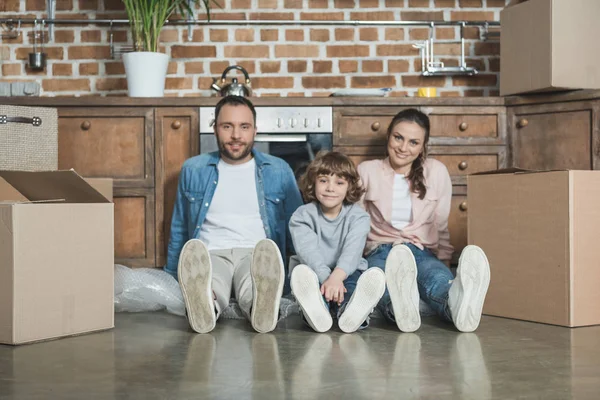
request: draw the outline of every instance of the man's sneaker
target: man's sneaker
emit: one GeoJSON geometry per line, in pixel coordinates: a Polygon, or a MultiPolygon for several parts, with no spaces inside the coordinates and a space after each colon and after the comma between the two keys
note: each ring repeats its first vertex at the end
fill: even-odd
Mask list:
{"type": "Polygon", "coordinates": [[[212,266],[209,252],[203,242],[197,239],[190,239],[184,246],[180,255],[178,267],[178,279],[182,292],[186,307],[188,320],[193,330],[199,333],[206,333],[212,331],[216,324],[216,317],[215,308],[212,291],[212,266]]]}
{"type": "Polygon", "coordinates": [[[265,239],[258,242],[252,254],[251,274],[253,285],[253,300],[251,312],[251,323],[253,327],[257,332],[264,333],[274,330],[278,322],[280,301],[283,291],[285,273],[284,266],[280,252],[277,246],[272,240],[265,239]]]}
{"type": "Polygon", "coordinates": [[[355,332],[363,323],[376,306],[383,295],[385,291],[385,275],[380,268],[370,268],[361,274],[357,282],[356,289],[347,303],[341,315],[338,320],[338,324],[341,330],[346,333],[355,332]]]}
{"type": "Polygon", "coordinates": [[[332,327],[333,321],[330,312],[320,291],[320,284],[317,274],[309,267],[300,263],[292,270],[291,279],[291,290],[297,301],[308,324],[317,332],[326,332],[332,327]]]}
{"type": "Polygon", "coordinates": [[[477,329],[480,322],[485,297],[489,286],[490,276],[490,272],[489,263],[485,254],[482,249],[477,246],[469,245],[462,252],[459,261],[456,276],[449,290],[449,294],[448,303],[453,321],[457,329],[462,332],[471,332],[477,329]]]}
{"type": "Polygon", "coordinates": [[[392,247],[385,264],[385,272],[388,290],[390,295],[396,323],[399,329],[403,332],[414,332],[421,326],[421,319],[419,309],[419,294],[417,282],[417,265],[411,250],[406,245],[397,245],[392,247]]]}

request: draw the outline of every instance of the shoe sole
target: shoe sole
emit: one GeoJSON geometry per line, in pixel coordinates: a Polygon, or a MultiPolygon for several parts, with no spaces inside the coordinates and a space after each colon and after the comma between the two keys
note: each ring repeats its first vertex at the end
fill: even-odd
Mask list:
{"type": "Polygon", "coordinates": [[[341,330],[346,333],[351,333],[356,331],[363,323],[374,309],[385,292],[386,280],[385,275],[381,269],[377,268],[371,268],[362,273],[357,282],[357,286],[344,311],[338,321],[338,325],[341,330]]]}
{"type": "Polygon", "coordinates": [[[274,330],[277,324],[279,315],[279,307],[284,285],[284,267],[278,247],[272,240],[266,239],[260,241],[255,247],[252,255],[251,274],[253,285],[253,300],[251,314],[251,324],[256,331],[262,333],[266,333],[274,330]]]}
{"type": "Polygon", "coordinates": [[[457,329],[462,332],[472,332],[478,328],[481,319],[482,309],[489,286],[490,278],[490,273],[489,262],[482,249],[473,245],[469,245],[463,249],[459,262],[457,270],[457,275],[454,281],[462,285],[462,298],[458,305],[456,312],[456,317],[455,319],[452,311],[453,321],[457,329]],[[477,268],[482,265],[484,268],[477,268]]]}
{"type": "Polygon", "coordinates": [[[298,303],[309,325],[317,332],[325,332],[332,328],[333,322],[331,315],[324,303],[320,290],[320,284],[317,276],[308,266],[300,264],[293,269],[290,283],[292,292],[298,303]]]}
{"type": "Polygon", "coordinates": [[[213,330],[216,324],[216,317],[214,304],[211,287],[212,279],[212,269],[210,255],[205,245],[199,239],[191,239],[184,246],[181,252],[178,268],[178,275],[179,281],[186,307],[188,320],[193,330],[199,333],[207,333],[213,330]]]}
{"type": "Polygon", "coordinates": [[[402,332],[413,332],[420,328],[421,322],[419,303],[419,294],[417,282],[417,268],[415,259],[410,249],[403,245],[393,247],[388,256],[385,267],[385,272],[387,284],[394,312],[395,320],[398,327],[402,332]]]}

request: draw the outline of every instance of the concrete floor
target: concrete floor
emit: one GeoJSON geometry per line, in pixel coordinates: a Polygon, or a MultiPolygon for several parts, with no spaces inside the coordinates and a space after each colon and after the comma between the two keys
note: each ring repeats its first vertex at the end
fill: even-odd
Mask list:
{"type": "Polygon", "coordinates": [[[116,328],[110,331],[19,347],[0,346],[0,399],[265,399],[478,399],[598,399],[600,395],[600,327],[571,329],[484,316],[478,332],[469,334],[459,332],[434,318],[425,318],[420,330],[413,334],[400,333],[382,320],[375,320],[368,330],[354,334],[343,334],[337,329],[326,334],[317,334],[308,330],[296,316],[283,320],[273,334],[255,334],[244,320],[220,320],[213,334],[199,335],[191,332],[185,319],[164,313],[116,314],[116,328]]]}

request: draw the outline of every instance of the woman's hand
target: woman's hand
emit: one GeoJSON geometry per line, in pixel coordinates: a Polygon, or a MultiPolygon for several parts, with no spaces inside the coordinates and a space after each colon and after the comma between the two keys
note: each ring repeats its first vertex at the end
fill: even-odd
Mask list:
{"type": "Polygon", "coordinates": [[[346,277],[346,275],[344,271],[336,267],[327,280],[322,284],[321,288],[321,292],[323,296],[325,296],[326,301],[329,302],[334,301],[340,306],[344,299],[344,294],[347,291],[343,283],[343,282],[346,277]]]}

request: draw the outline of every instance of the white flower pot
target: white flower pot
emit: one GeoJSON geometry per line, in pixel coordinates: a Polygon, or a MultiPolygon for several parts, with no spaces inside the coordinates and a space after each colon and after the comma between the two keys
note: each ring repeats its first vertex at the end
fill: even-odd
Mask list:
{"type": "Polygon", "coordinates": [[[131,97],[163,97],[165,82],[169,59],[168,55],[162,53],[152,52],[131,52],[123,54],[122,58],[124,63],[125,70],[127,78],[128,94],[131,97]]]}

